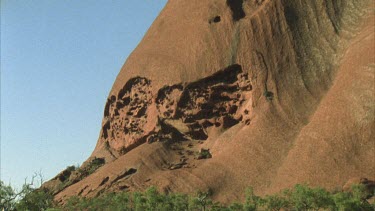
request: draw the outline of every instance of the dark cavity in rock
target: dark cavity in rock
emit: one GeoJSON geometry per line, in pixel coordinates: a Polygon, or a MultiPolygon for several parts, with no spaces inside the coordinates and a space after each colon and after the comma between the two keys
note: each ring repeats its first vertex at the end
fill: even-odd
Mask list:
{"type": "Polygon", "coordinates": [[[215,17],[209,20],[210,25],[212,23],[217,23],[221,21],[221,17],[219,16],[215,16],[215,17]]]}
{"type": "Polygon", "coordinates": [[[231,9],[232,13],[232,17],[234,21],[238,21],[246,16],[246,15],[243,9],[243,0],[227,0],[226,2],[230,9],[231,9]]]}

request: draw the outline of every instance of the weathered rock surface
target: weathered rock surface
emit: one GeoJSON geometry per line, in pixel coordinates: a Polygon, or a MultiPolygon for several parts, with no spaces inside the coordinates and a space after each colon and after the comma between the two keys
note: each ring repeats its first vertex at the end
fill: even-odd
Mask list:
{"type": "Polygon", "coordinates": [[[375,108],[374,83],[375,65],[374,38],[374,2],[369,0],[358,1],[344,0],[292,0],[193,0],[189,1],[169,1],[138,46],[126,61],[117,78],[106,102],[101,133],[92,157],[105,158],[106,164],[87,177],[58,193],[55,198],[60,200],[73,195],[92,197],[104,192],[142,190],[153,184],[163,191],[194,192],[199,189],[211,189],[216,199],[224,202],[235,199],[242,199],[245,188],[252,186],[258,194],[270,193],[300,183],[323,186],[332,189],[355,177],[372,178],[375,174],[375,126],[374,122],[375,108]],[[211,159],[194,159],[202,148],[209,149],[211,159]]]}
{"type": "Polygon", "coordinates": [[[100,141],[107,143],[105,149],[115,158],[124,154],[137,146],[146,142],[150,142],[168,140],[205,140],[208,138],[207,129],[213,126],[221,126],[227,129],[241,122],[246,113],[238,109],[247,103],[251,95],[251,91],[252,87],[247,74],[243,72],[241,66],[235,64],[215,73],[211,76],[189,83],[182,83],[164,86],[158,90],[155,96],[151,93],[152,87],[152,81],[146,78],[136,77],[129,80],[120,91],[117,96],[112,95],[108,100],[105,107],[103,125],[100,141]]]}

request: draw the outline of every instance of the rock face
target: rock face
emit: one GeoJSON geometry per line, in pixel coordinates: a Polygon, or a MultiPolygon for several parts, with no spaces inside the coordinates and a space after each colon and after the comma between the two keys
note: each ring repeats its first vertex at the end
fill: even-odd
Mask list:
{"type": "Polygon", "coordinates": [[[102,130],[92,157],[105,158],[106,164],[84,179],[64,189],[55,196],[59,200],[72,195],[95,196],[104,192],[131,190],[142,190],[153,184],[163,191],[194,192],[199,189],[211,189],[214,198],[224,202],[235,199],[242,199],[246,187],[253,187],[257,193],[264,194],[280,190],[298,183],[306,183],[332,188],[343,186],[349,178],[358,177],[372,178],[375,174],[374,73],[375,69],[373,1],[331,0],[204,0],[169,1],[137,47],[127,60],[116,79],[105,106],[102,130]],[[204,149],[210,154],[206,159],[195,159],[204,149]]]}
{"type": "Polygon", "coordinates": [[[196,81],[188,83],[181,83],[164,86],[158,90],[156,95],[152,95],[153,85],[151,80],[144,77],[135,77],[130,79],[119,92],[117,96],[113,95],[108,98],[105,108],[103,128],[101,133],[100,142],[105,142],[106,148],[114,158],[123,155],[137,146],[146,142],[165,141],[171,139],[176,141],[191,140],[205,140],[208,138],[207,129],[212,126],[222,126],[225,130],[239,123],[247,116],[249,111],[239,109],[250,100],[252,86],[247,73],[243,73],[242,69],[240,65],[235,64],[217,72],[212,75],[196,81]]]}

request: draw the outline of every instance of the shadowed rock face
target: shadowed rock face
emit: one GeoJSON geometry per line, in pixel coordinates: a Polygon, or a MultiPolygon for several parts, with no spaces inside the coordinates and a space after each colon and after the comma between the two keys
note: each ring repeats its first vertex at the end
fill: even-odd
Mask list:
{"type": "Polygon", "coordinates": [[[91,157],[105,158],[107,163],[91,175],[58,193],[56,199],[61,200],[70,195],[95,196],[104,192],[142,190],[151,185],[156,185],[162,191],[194,192],[198,189],[211,189],[214,198],[223,202],[242,199],[245,188],[251,186],[260,194],[270,193],[300,183],[306,183],[332,188],[343,185],[352,177],[371,177],[375,174],[374,156],[375,152],[374,121],[374,48],[374,28],[373,1],[329,0],[308,1],[304,0],[192,0],[188,1],[169,1],[137,47],[127,60],[115,81],[106,103],[101,133],[96,147],[91,157]],[[202,156],[208,159],[195,159],[202,156]]]}

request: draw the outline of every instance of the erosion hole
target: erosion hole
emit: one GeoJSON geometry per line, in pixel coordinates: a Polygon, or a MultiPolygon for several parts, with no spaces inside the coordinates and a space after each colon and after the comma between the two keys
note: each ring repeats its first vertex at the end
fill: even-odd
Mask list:
{"type": "Polygon", "coordinates": [[[226,2],[227,4],[230,8],[232,12],[232,17],[234,21],[237,21],[245,17],[246,15],[243,9],[243,0],[227,0],[226,2]]]}
{"type": "Polygon", "coordinates": [[[217,23],[221,21],[221,17],[219,16],[217,16],[209,20],[210,25],[212,23],[217,23]]]}

